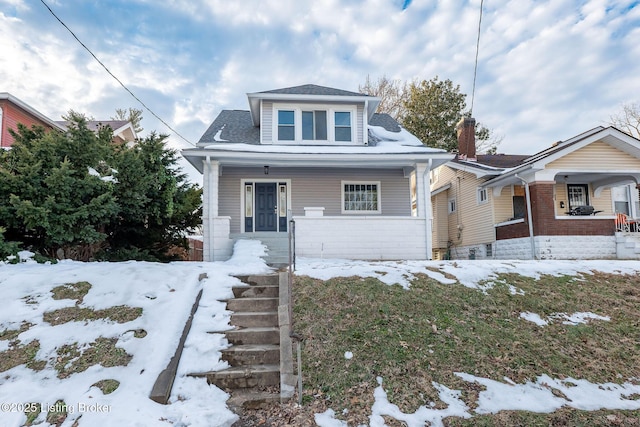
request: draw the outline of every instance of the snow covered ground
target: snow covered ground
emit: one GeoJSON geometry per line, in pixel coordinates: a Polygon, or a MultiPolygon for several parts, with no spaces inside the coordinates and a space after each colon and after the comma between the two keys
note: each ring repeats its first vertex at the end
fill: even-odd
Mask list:
{"type": "MultiPolygon", "coordinates": [[[[191,372],[225,368],[226,364],[220,360],[220,352],[227,344],[222,334],[209,334],[227,328],[230,314],[219,300],[232,296],[231,287],[239,282],[231,275],[263,273],[270,271],[261,258],[263,247],[255,242],[243,242],[237,247],[233,258],[227,262],[154,264],[141,262],[97,263],[61,262],[55,265],[43,265],[27,262],[16,265],[0,264],[0,331],[18,329],[24,321],[33,325],[17,337],[23,345],[37,338],[41,345],[35,359],[48,361],[44,370],[35,371],[21,365],[0,374],[0,426],[21,426],[27,421],[20,405],[29,402],[39,402],[46,408],[62,398],[70,411],[64,426],[70,426],[78,419],[80,426],[229,426],[238,418],[226,406],[227,394],[203,380],[186,377],[191,372]],[[121,324],[105,320],[71,322],[53,326],[43,320],[43,313],[64,307],[74,306],[76,302],[70,299],[54,300],[50,290],[57,286],[86,280],[93,285],[79,306],[100,309],[120,305],[143,308],[143,314],[133,321],[121,324]],[[93,367],[60,380],[53,367],[59,347],[65,344],[89,344],[99,337],[118,338],[118,346],[134,356],[126,367],[93,367]],[[204,290],[183,354],[169,404],[161,406],[148,398],[153,384],[172,356],[195,298],[200,289],[204,290]],[[121,383],[117,391],[106,395],[91,384],[104,379],[116,379],[121,383]],[[133,330],[144,329],[148,334],[142,338],[135,338],[133,330]],[[198,281],[200,273],[207,273],[208,279],[198,281]]],[[[640,409],[640,402],[626,397],[640,392],[640,387],[633,384],[592,384],[584,380],[567,378],[562,380],[541,376],[533,383],[515,384],[506,379],[500,382],[463,373],[456,373],[463,380],[481,384],[487,388],[479,394],[477,409],[471,411],[459,397],[459,392],[441,384],[433,383],[447,409],[421,408],[413,414],[403,414],[394,403],[388,401],[384,388],[384,379],[379,377],[369,426],[384,426],[383,414],[404,421],[410,426],[439,425],[445,416],[468,417],[507,409],[551,412],[565,405],[590,411],[601,408],[622,409],[640,409]],[[569,400],[557,396],[552,389],[560,390],[569,400]]],[[[358,261],[298,259],[297,273],[323,279],[339,276],[372,276],[388,284],[398,283],[410,290],[410,279],[417,273],[427,274],[445,284],[454,282],[452,276],[464,285],[485,291],[492,283],[479,283],[503,272],[514,272],[533,277],[543,274],[570,274],[593,271],[634,274],[640,271],[640,261],[478,261],[432,262],[420,261],[367,263],[358,261]]],[[[552,319],[543,319],[533,313],[522,313],[523,319],[540,322],[561,321],[578,322],[607,320],[593,317],[590,313],[560,313],[552,319]]],[[[315,416],[317,424],[324,427],[347,426],[330,411],[315,416]]],[[[7,340],[0,340],[0,353],[10,348],[7,340]]],[[[45,427],[44,412],[36,422],[45,427]]],[[[515,294],[523,291],[513,288],[515,294]]]]}

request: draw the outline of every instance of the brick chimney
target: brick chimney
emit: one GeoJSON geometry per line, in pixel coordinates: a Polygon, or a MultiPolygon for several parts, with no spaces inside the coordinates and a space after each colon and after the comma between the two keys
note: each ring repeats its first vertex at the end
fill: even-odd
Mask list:
{"type": "Polygon", "coordinates": [[[456,124],[456,130],[458,141],[458,159],[463,160],[476,161],[477,159],[476,155],[475,134],[475,126],[476,122],[474,118],[464,117],[456,124]]]}

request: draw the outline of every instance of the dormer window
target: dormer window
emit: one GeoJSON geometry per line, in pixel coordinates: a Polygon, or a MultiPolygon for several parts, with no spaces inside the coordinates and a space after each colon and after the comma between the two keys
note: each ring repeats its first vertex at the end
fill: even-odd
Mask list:
{"type": "Polygon", "coordinates": [[[278,110],[278,140],[285,141],[291,141],[295,140],[295,112],[292,110],[278,110]]]}
{"type": "Polygon", "coordinates": [[[335,141],[351,141],[351,113],[349,112],[335,111],[335,141]]]}
{"type": "Polygon", "coordinates": [[[303,104],[296,105],[288,104],[275,104],[273,110],[274,124],[273,133],[275,137],[273,142],[288,143],[292,142],[314,144],[335,144],[352,143],[356,141],[355,130],[356,106],[334,106],[303,104]]]}
{"type": "Polygon", "coordinates": [[[327,112],[322,110],[316,110],[314,111],[302,111],[302,140],[327,140],[327,112]]]}

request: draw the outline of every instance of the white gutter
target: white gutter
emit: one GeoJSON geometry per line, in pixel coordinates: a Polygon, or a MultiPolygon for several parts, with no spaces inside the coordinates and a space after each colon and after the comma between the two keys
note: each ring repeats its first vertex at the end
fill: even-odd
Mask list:
{"type": "Polygon", "coordinates": [[[513,175],[518,179],[524,184],[525,188],[525,194],[527,209],[528,224],[530,240],[531,250],[531,258],[532,260],[536,259],[535,254],[535,238],[533,232],[533,227],[531,205],[531,200],[529,187],[529,183],[517,174],[513,175]]]}

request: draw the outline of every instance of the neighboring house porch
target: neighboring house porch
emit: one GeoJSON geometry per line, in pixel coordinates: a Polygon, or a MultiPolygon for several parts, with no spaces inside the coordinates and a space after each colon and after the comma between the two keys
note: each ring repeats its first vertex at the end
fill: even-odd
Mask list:
{"type": "MultiPolygon", "coordinates": [[[[468,258],[572,259],[627,258],[640,259],[640,234],[635,224],[640,216],[640,210],[637,185],[640,181],[640,141],[614,128],[598,127],[565,141],[560,142],[538,154],[518,159],[512,156],[512,164],[498,166],[494,165],[500,156],[475,156],[473,160],[461,159],[451,162],[439,173],[448,176],[461,176],[461,186],[455,185],[447,194],[454,199],[463,194],[475,194],[474,200],[463,201],[458,208],[456,228],[460,236],[448,234],[451,243],[447,249],[451,257],[468,258]],[[484,218],[485,222],[474,220],[467,214],[469,210],[476,211],[475,218],[484,218]]],[[[434,207],[439,204],[436,193],[434,207]]]]}

